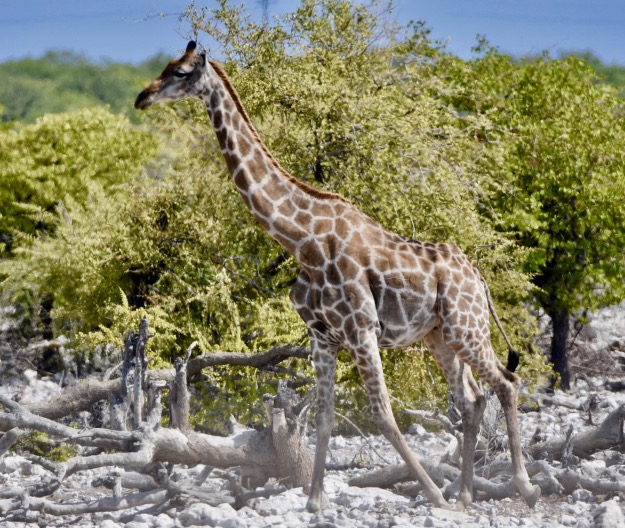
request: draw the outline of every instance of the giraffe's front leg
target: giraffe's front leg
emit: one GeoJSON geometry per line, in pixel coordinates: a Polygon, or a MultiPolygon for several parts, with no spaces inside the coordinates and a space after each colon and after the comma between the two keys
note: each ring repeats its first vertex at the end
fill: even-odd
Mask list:
{"type": "Polygon", "coordinates": [[[350,350],[369,397],[373,418],[380,431],[393,446],[406,463],[415,477],[422,486],[424,495],[437,507],[449,509],[451,507],[444,498],[442,493],[429,476],[407,444],[397,425],[392,412],[390,400],[384,378],[380,356],[377,344],[377,339],[374,331],[361,333],[358,346],[350,350]]]}
{"type": "Polygon", "coordinates": [[[307,511],[314,512],[328,506],[328,500],[323,491],[323,483],[328,445],[334,423],[334,389],[336,362],[336,351],[316,340],[311,339],[312,354],[317,382],[316,444],[311,488],[307,505],[307,511]]]}

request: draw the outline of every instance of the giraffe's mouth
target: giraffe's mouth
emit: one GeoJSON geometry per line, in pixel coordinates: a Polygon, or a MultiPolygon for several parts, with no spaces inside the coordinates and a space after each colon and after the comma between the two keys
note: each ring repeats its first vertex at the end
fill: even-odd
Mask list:
{"type": "Polygon", "coordinates": [[[138,95],[134,105],[135,108],[141,110],[148,108],[152,103],[152,93],[146,89],[144,90],[138,95]]]}

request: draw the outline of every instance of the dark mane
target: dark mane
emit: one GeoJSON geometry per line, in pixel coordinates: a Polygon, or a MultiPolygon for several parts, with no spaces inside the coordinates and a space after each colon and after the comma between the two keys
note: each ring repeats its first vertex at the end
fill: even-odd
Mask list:
{"type": "Polygon", "coordinates": [[[349,203],[345,198],[337,194],[317,189],[296,178],[283,169],[278,162],[269,151],[261,139],[256,129],[252,123],[241,101],[239,96],[222,66],[215,62],[209,60],[209,63],[221,79],[225,88],[232,98],[237,109],[250,130],[254,138],[264,153],[278,171],[284,175],[289,180],[308,194],[314,197],[324,199],[334,199],[349,203]]]}

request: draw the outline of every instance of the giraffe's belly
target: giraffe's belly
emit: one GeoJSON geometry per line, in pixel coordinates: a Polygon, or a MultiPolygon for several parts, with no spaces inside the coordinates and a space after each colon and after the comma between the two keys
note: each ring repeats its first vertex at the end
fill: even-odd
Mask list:
{"type": "Polygon", "coordinates": [[[437,325],[437,318],[433,316],[424,321],[420,320],[408,326],[398,325],[386,325],[381,321],[381,334],[378,339],[378,343],[381,348],[399,348],[408,346],[413,344],[421,339],[431,331],[437,325]]]}
{"type": "Polygon", "coordinates": [[[370,331],[376,333],[378,346],[384,348],[404,347],[415,343],[431,331],[438,322],[436,293],[430,294],[405,286],[410,282],[402,279],[400,287],[391,286],[388,279],[385,287],[376,287],[370,284],[351,281],[335,286],[330,286],[324,282],[324,277],[317,278],[307,273],[302,275],[294,288],[291,297],[298,312],[309,328],[319,340],[348,349],[358,343],[359,335],[370,331]]]}
{"type": "Polygon", "coordinates": [[[438,322],[438,314],[436,308],[436,295],[429,295],[417,294],[400,290],[385,291],[377,310],[380,327],[380,334],[378,338],[378,345],[384,348],[403,347],[411,345],[421,339],[433,329],[438,322]]]}

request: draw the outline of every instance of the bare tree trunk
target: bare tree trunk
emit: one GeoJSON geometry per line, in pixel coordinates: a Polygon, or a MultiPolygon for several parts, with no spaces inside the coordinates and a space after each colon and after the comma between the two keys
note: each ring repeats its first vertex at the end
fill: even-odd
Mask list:
{"type": "Polygon", "coordinates": [[[133,346],[134,370],[133,399],[133,429],[137,429],[143,420],[144,413],[143,412],[145,403],[144,398],[144,392],[147,388],[147,362],[146,353],[147,341],[149,337],[148,332],[148,323],[147,318],[143,317],[140,323],[139,333],[133,335],[134,347],[133,346]]]}
{"type": "Polygon", "coordinates": [[[308,406],[293,408],[295,394],[287,388],[285,383],[281,383],[278,390],[278,394],[274,403],[272,423],[272,437],[275,450],[282,457],[282,465],[279,480],[288,487],[292,487],[297,482],[302,484],[305,492],[308,493],[312,475],[313,466],[311,456],[304,442],[304,433],[302,429],[305,425],[308,406]]]}
{"type": "MultiPolygon", "coordinates": [[[[551,343],[551,361],[555,371],[560,377],[560,387],[564,390],[570,390],[570,374],[567,349],[569,332],[570,315],[567,309],[559,308],[548,312],[552,321],[553,333],[551,343]]],[[[552,380],[553,386],[556,380],[552,380]]]]}
{"type": "Polygon", "coordinates": [[[186,387],[187,363],[176,357],[175,364],[176,374],[170,388],[170,423],[172,428],[179,429],[186,432],[190,429],[189,422],[189,395],[186,387]]]}

